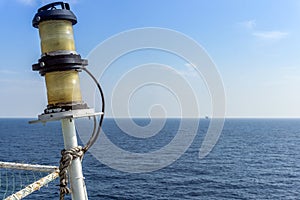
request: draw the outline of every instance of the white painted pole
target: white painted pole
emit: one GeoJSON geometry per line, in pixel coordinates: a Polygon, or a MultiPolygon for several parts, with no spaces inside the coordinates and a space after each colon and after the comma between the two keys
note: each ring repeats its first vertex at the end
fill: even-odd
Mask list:
{"type": "MultiPolygon", "coordinates": [[[[71,192],[72,200],[88,200],[84,179],[82,171],[82,165],[80,159],[81,158],[77,158],[72,161],[72,163],[69,168],[69,176],[71,188],[71,192]]],[[[78,146],[77,138],[76,133],[74,119],[62,119],[61,122],[64,141],[64,145],[66,150],[78,146]]]]}

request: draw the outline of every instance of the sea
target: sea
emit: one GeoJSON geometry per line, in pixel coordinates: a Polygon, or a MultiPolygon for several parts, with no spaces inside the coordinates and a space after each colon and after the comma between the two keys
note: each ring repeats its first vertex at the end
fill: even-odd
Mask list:
{"type": "MultiPolygon", "coordinates": [[[[205,158],[199,159],[199,149],[204,139],[210,120],[206,119],[200,119],[197,133],[194,139],[183,155],[173,162],[161,169],[150,172],[133,173],[120,171],[104,164],[92,153],[87,152],[83,160],[83,171],[87,188],[89,199],[93,200],[110,199],[159,199],[163,200],[198,199],[300,199],[300,119],[226,119],[223,130],[217,143],[211,152],[205,158]]],[[[63,147],[63,140],[60,122],[50,122],[45,125],[39,124],[28,124],[29,119],[4,119],[0,120],[0,161],[50,165],[59,166],[60,152],[63,147]]],[[[181,119],[167,119],[163,127],[158,134],[146,139],[136,139],[120,130],[114,119],[105,119],[103,125],[103,131],[114,144],[119,145],[124,149],[129,151],[138,147],[141,153],[155,151],[167,144],[174,138],[180,123],[181,119]]],[[[21,173],[16,170],[6,170],[2,169],[0,175],[0,199],[4,199],[8,195],[45,174],[36,172],[21,173]]],[[[59,199],[59,181],[55,180],[39,190],[23,199],[42,200],[59,199]]],[[[144,126],[149,123],[149,119],[136,119],[137,124],[144,126]]],[[[71,199],[70,194],[64,199],[71,199]]],[[[187,129],[178,131],[192,131],[187,129]]]]}

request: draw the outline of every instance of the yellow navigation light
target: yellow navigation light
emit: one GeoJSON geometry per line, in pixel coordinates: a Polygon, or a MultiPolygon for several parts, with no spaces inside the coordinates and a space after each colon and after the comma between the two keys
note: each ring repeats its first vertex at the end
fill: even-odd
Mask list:
{"type": "Polygon", "coordinates": [[[47,86],[48,109],[52,109],[61,108],[67,106],[83,105],[80,88],[79,73],[77,72],[87,65],[87,60],[81,59],[80,55],[76,53],[73,31],[73,25],[77,23],[76,17],[70,9],[69,4],[61,2],[56,2],[47,5],[39,9],[32,22],[33,26],[39,29],[42,57],[40,58],[38,63],[33,65],[33,70],[39,71],[42,76],[45,76],[46,88],[47,86]],[[59,5],[61,9],[58,8],[59,5]]]}
{"type": "Polygon", "coordinates": [[[80,88],[80,84],[78,72],[74,70],[70,71],[59,71],[46,73],[45,76],[47,90],[48,104],[51,105],[77,103],[82,103],[82,100],[80,88]]]}
{"type": "Polygon", "coordinates": [[[74,40],[72,22],[64,20],[50,20],[48,21],[44,21],[40,23],[38,27],[41,41],[41,49],[43,54],[58,51],[75,51],[75,47],[74,40]]]}

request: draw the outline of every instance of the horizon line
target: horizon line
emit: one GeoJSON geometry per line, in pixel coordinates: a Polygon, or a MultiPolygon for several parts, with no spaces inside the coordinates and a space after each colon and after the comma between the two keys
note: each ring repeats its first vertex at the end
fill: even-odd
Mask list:
{"type": "MultiPolygon", "coordinates": [[[[162,117],[155,117],[141,116],[123,117],[117,117],[107,116],[106,119],[211,119],[213,118],[208,116],[192,117],[182,117],[178,116],[162,117]]],[[[300,119],[300,116],[225,116],[224,119],[300,119]]],[[[0,116],[0,119],[37,119],[37,117],[27,116],[0,116]]],[[[212,119],[220,119],[220,117],[215,117],[212,119]]]]}

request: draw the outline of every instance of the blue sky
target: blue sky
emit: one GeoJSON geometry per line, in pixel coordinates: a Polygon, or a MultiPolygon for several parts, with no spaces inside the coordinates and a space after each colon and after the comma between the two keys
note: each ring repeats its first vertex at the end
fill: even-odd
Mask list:
{"type": "MultiPolygon", "coordinates": [[[[294,0],[251,0],[247,1],[229,0],[218,1],[214,0],[166,0],[162,1],[156,0],[147,1],[135,0],[120,1],[112,0],[74,0],[69,3],[79,22],[74,27],[77,52],[84,57],[101,42],[115,34],[134,28],[151,27],[160,27],[176,30],[192,38],[204,47],[216,65],[222,77],[226,94],[226,112],[228,117],[300,117],[300,47],[300,1],[294,0]]],[[[36,72],[31,72],[31,65],[39,59],[40,51],[38,31],[31,26],[31,20],[39,7],[51,1],[17,0],[0,0],[1,25],[0,40],[1,45],[0,86],[1,100],[0,111],[0,117],[22,117],[29,116],[33,117],[42,112],[46,105],[46,94],[43,78],[36,72]]],[[[201,115],[210,115],[210,108],[209,95],[201,78],[189,77],[190,82],[197,94],[201,115]]],[[[143,105],[168,101],[171,97],[161,89],[157,89],[158,98],[143,104],[148,98],[138,94],[135,101],[129,105],[135,116],[143,116],[147,111],[143,109],[143,105]]],[[[168,61],[168,55],[154,56],[157,52],[143,52],[143,55],[153,55],[141,60],[141,62],[150,62],[149,58],[160,57],[155,62],[164,60],[178,70],[191,75],[189,67],[173,58],[168,61]]],[[[105,76],[102,83],[106,92],[109,93],[110,83],[105,76]]],[[[109,72],[108,76],[122,73],[113,67],[109,72]]],[[[123,64],[127,66],[130,60],[130,56],[123,59],[123,64]]],[[[172,115],[176,116],[177,108],[170,107],[172,115]]],[[[135,58],[144,56],[137,54],[135,58]]],[[[110,95],[106,94],[109,102],[110,95]]],[[[122,59],[117,62],[121,63],[122,59]]]]}

